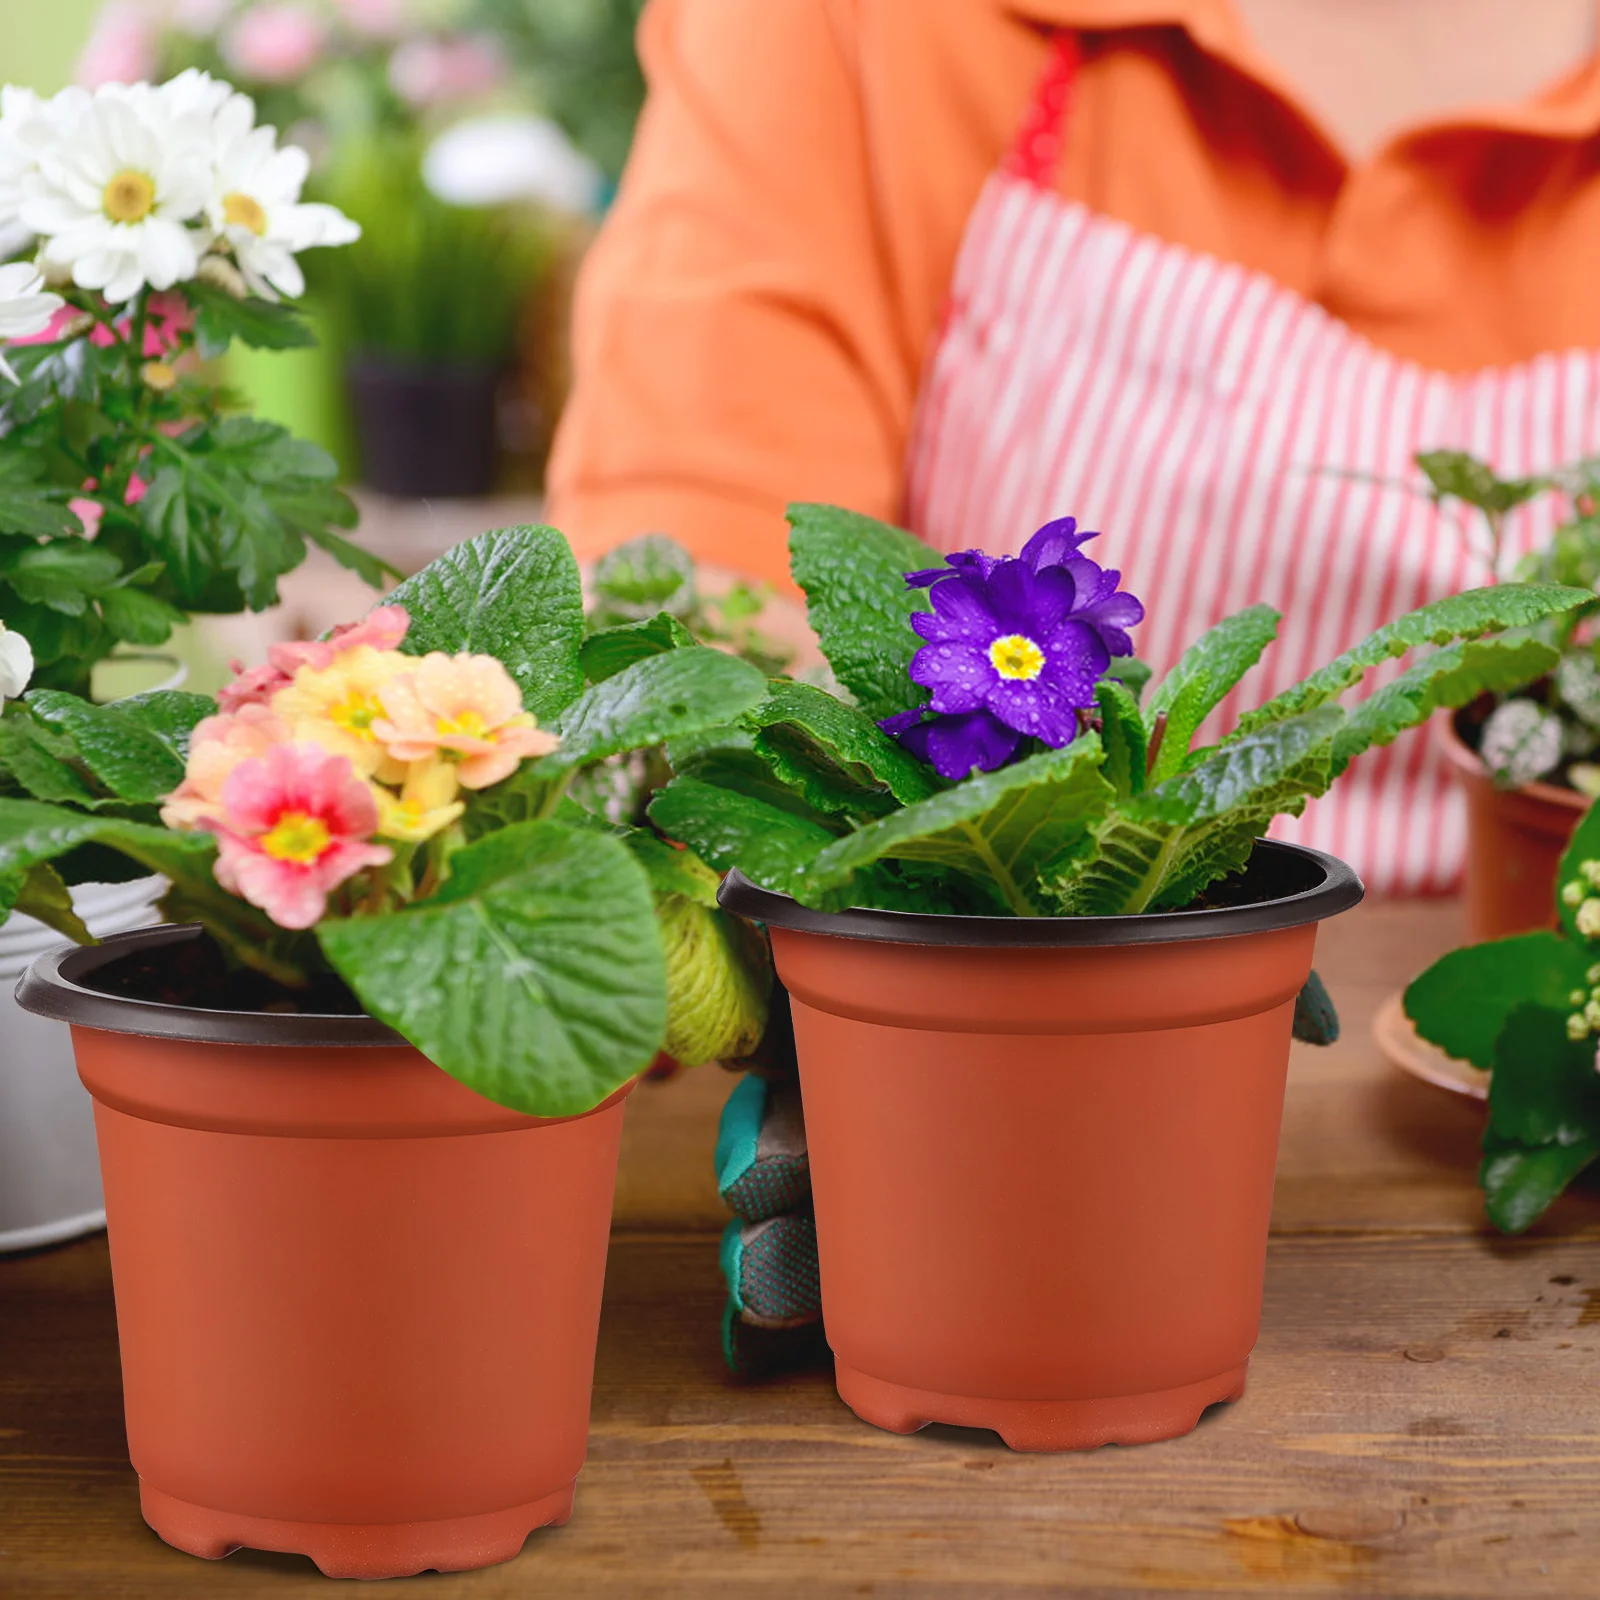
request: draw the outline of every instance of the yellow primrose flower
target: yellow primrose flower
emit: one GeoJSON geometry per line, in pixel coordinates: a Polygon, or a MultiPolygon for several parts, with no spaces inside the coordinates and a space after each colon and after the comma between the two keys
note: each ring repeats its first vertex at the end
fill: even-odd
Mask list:
{"type": "Polygon", "coordinates": [[[411,670],[386,681],[378,691],[384,712],[372,729],[395,759],[411,762],[441,757],[454,763],[463,788],[484,789],[510,775],[523,759],[550,753],[560,742],[551,734],[537,728],[534,718],[523,710],[519,688],[498,659],[481,655],[432,652],[411,663],[411,670]]]}
{"type": "Polygon", "coordinates": [[[439,759],[410,763],[398,797],[390,789],[374,785],[373,790],[379,807],[379,836],[398,841],[420,843],[453,824],[464,813],[465,805],[456,798],[458,791],[457,768],[452,764],[439,759]]]}
{"type": "Polygon", "coordinates": [[[333,753],[346,755],[359,776],[397,783],[403,775],[403,765],[391,758],[373,726],[384,713],[379,691],[415,665],[413,659],[391,650],[380,650],[365,645],[340,653],[326,667],[298,666],[289,683],[272,697],[272,710],[291,727],[295,740],[314,742],[333,753]]]}

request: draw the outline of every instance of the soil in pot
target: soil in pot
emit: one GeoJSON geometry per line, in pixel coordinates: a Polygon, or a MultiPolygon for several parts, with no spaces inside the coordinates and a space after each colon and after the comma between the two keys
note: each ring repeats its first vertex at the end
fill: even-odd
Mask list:
{"type": "Polygon", "coordinates": [[[1538,782],[1508,790],[1495,784],[1477,754],[1477,735],[1487,708],[1481,705],[1466,708],[1440,723],[1442,745],[1463,790],[1467,809],[1467,852],[1463,887],[1469,942],[1476,943],[1555,924],[1554,898],[1559,862],[1573,831],[1590,804],[1588,798],[1566,785],[1538,782]]]}
{"type": "Polygon", "coordinates": [[[1296,847],[1263,843],[1234,904],[1157,916],[1064,919],[925,917],[879,912],[816,913],[731,877],[723,904],[768,924],[777,968],[793,1003],[816,1215],[824,1317],[840,1394],[866,1421],[902,1433],[934,1421],[995,1429],[1013,1449],[1064,1450],[1168,1438],[1191,1430],[1207,1405],[1241,1396],[1258,1327],[1278,1132],[1295,997],[1310,971],[1316,921],[1359,900],[1360,883],[1340,862],[1296,847]]]}
{"type": "Polygon", "coordinates": [[[169,1544],[216,1558],[240,1546],[304,1553],[329,1575],[383,1577],[484,1566],[515,1556],[531,1529],[568,1520],[586,1443],[593,1360],[624,1095],[581,1117],[543,1122],[484,1101],[370,1018],[347,1011],[217,1010],[218,993],[201,1006],[170,1004],[139,993],[158,970],[168,992],[189,993],[208,971],[198,929],[163,927],[40,958],[18,993],[25,1007],[71,1021],[79,1071],[93,1097],[105,1189],[129,1442],[146,1520],[169,1544]]]}

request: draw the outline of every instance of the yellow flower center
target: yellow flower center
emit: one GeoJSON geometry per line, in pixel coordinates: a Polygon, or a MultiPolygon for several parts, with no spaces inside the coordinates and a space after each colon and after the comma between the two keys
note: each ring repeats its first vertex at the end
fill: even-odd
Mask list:
{"type": "Polygon", "coordinates": [[[278,860],[308,865],[318,860],[330,843],[329,830],[321,818],[298,812],[284,812],[279,818],[274,827],[261,838],[261,846],[265,853],[278,860]]]}
{"type": "Polygon", "coordinates": [[[153,210],[156,194],[154,182],[147,174],[131,169],[124,169],[113,176],[105,186],[102,195],[102,206],[105,216],[113,222],[128,224],[139,222],[153,210]]]}
{"type": "Polygon", "coordinates": [[[225,222],[231,226],[241,226],[258,237],[264,235],[267,229],[267,218],[264,208],[252,197],[237,190],[225,195],[222,202],[225,222]]]}
{"type": "Polygon", "coordinates": [[[479,710],[469,708],[452,717],[439,717],[436,721],[436,731],[439,736],[458,736],[476,739],[484,739],[490,737],[490,730],[485,718],[479,710]]]}
{"type": "Polygon", "coordinates": [[[376,696],[353,689],[345,699],[330,706],[328,712],[329,719],[347,731],[363,739],[372,740],[371,726],[384,712],[376,696]]]}
{"type": "Polygon", "coordinates": [[[1030,680],[1038,677],[1045,663],[1045,655],[1038,645],[1023,635],[1016,634],[998,638],[991,644],[989,653],[992,664],[1001,677],[1012,680],[1030,680]]]}

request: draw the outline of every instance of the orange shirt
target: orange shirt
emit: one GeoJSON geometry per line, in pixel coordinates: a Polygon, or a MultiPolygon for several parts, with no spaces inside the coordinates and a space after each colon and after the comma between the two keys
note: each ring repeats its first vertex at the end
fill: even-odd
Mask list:
{"type": "Polygon", "coordinates": [[[1149,233],[1271,274],[1382,347],[1441,369],[1464,371],[1600,340],[1600,59],[1533,100],[1415,128],[1351,167],[1253,49],[1227,0],[653,0],[640,34],[651,93],[619,200],[583,270],[575,321],[576,384],[550,469],[551,520],[591,552],[646,530],[672,533],[704,559],[782,583],[787,568],[782,507],[792,499],[828,500],[893,519],[918,387],[965,223],[983,182],[1008,149],[1044,61],[1051,25],[1082,29],[1083,58],[1058,184],[1063,193],[1149,233]]]}

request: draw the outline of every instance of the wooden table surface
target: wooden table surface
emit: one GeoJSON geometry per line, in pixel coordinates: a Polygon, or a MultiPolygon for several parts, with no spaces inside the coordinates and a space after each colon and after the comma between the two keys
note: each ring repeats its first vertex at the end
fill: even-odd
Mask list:
{"type": "MultiPolygon", "coordinates": [[[[1009,1454],[993,1436],[942,1427],[899,1438],[856,1421],[820,1371],[761,1387],[734,1387],[719,1368],[717,1236],[724,1221],[708,1170],[715,1117],[730,1080],[713,1069],[641,1089],[630,1103],[598,1355],[590,1449],[571,1525],[534,1534],[518,1560],[480,1573],[399,1580],[395,1590],[422,1597],[1001,1594],[1016,1590],[1087,1594],[1600,1596],[1600,1198],[1569,1196],[1534,1235],[1509,1243],[1486,1233],[1473,1176],[1482,1111],[1387,1068],[1370,1042],[1370,1019],[1380,1000],[1459,933],[1453,907],[1370,905],[1324,928],[1318,962],[1344,1014],[1345,1040],[1327,1052],[1294,1047],[1261,1332],[1245,1399],[1211,1411],[1189,1438],[1060,1457],[1009,1454]]],[[[113,1306],[103,1237],[70,1246],[0,1262],[0,1596],[128,1599],[314,1594],[327,1586],[305,1559],[241,1551],[216,1565],[168,1549],[143,1525],[123,1441],[113,1306]]]]}

